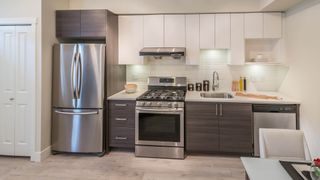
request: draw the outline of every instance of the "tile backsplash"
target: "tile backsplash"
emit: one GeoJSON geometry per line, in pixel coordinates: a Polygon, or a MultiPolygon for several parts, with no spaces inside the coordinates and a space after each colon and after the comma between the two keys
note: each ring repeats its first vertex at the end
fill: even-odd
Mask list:
{"type": "Polygon", "coordinates": [[[196,66],[186,65],[185,60],[175,60],[163,58],[162,60],[152,58],[146,59],[144,65],[127,65],[127,83],[134,83],[138,84],[139,88],[143,89],[147,87],[147,78],[150,76],[186,76],[188,80],[188,83],[202,82],[204,80],[209,80],[212,84],[212,75],[214,71],[218,71],[220,78],[220,86],[219,90],[223,91],[227,91],[231,90],[232,80],[239,80],[240,76],[244,76],[247,77],[248,83],[248,91],[277,91],[286,75],[289,67],[270,65],[255,65],[233,66],[227,65],[228,55],[228,50],[202,50],[200,57],[200,64],[196,66]]]}

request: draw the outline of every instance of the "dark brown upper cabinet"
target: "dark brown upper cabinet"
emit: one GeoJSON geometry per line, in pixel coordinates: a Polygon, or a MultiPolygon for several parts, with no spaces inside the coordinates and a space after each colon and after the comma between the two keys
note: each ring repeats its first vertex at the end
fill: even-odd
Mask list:
{"type": "Polygon", "coordinates": [[[60,39],[105,39],[106,35],[106,26],[107,10],[60,10],[56,12],[56,37],[60,39]]]}
{"type": "Polygon", "coordinates": [[[81,37],[81,31],[80,33],[81,23],[81,11],[75,10],[58,10],[60,11],[56,11],[56,37],[59,38],[76,38],[81,37]]]}
{"type": "Polygon", "coordinates": [[[84,37],[103,38],[107,37],[106,36],[106,11],[104,10],[87,10],[85,11],[81,11],[81,36],[84,37]]]}

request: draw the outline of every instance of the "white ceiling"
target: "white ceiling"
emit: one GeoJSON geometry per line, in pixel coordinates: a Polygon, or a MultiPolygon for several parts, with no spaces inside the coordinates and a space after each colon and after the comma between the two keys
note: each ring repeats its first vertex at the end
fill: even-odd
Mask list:
{"type": "Polygon", "coordinates": [[[279,11],[286,10],[290,7],[297,2],[303,0],[69,0],[71,9],[90,9],[105,8],[110,10],[116,13],[123,14],[134,14],[157,13],[194,13],[227,12],[240,12],[261,11],[259,10],[268,11],[272,11],[274,10],[279,11]]]}

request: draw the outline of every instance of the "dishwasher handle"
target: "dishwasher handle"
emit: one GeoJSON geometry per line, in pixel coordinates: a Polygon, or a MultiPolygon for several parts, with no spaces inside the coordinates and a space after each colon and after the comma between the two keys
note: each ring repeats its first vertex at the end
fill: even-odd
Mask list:
{"type": "Polygon", "coordinates": [[[262,105],[258,104],[260,105],[253,105],[253,112],[257,112],[272,113],[297,113],[297,105],[289,105],[273,104],[268,104],[262,105]]]}

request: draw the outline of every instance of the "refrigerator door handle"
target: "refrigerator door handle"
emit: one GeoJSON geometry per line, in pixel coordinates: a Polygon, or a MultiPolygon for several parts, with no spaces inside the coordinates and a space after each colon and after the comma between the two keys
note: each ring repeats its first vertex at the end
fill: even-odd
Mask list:
{"type": "Polygon", "coordinates": [[[55,110],[55,113],[67,115],[92,115],[99,114],[99,111],[95,111],[81,112],[71,112],[65,111],[55,110]]]}
{"type": "Polygon", "coordinates": [[[75,80],[76,74],[76,64],[78,53],[78,49],[77,44],[74,49],[72,60],[71,67],[71,87],[73,98],[74,99],[79,99],[77,98],[76,85],[76,78],[75,80]]]}
{"type": "Polygon", "coordinates": [[[81,52],[78,52],[76,63],[76,72],[77,76],[76,83],[77,81],[76,89],[77,99],[80,99],[81,90],[82,84],[82,73],[83,75],[82,69],[81,56],[81,52]]]}

